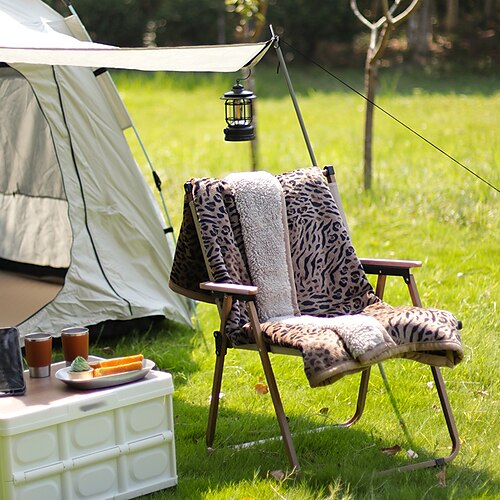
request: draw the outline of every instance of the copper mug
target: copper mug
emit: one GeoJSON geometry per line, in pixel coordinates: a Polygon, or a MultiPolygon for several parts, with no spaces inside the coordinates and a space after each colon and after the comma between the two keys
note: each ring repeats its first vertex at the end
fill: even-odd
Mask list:
{"type": "Polygon", "coordinates": [[[50,377],[50,372],[52,357],[52,335],[48,333],[36,332],[38,333],[29,333],[24,336],[25,353],[30,377],[35,378],[50,377]]]}
{"type": "Polygon", "coordinates": [[[72,361],[78,356],[81,356],[86,359],[88,358],[89,350],[89,330],[85,327],[70,327],[62,330],[61,335],[63,354],[67,366],[71,365],[72,361]]]}

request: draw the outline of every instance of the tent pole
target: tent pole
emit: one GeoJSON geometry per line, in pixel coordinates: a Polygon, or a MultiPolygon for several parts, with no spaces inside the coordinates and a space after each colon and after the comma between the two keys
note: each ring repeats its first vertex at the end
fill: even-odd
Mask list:
{"type": "MultiPolygon", "coordinates": [[[[282,66],[284,75],[295,110],[301,129],[310,157],[313,166],[317,166],[316,160],[302,116],[285,61],[284,57],[279,44],[279,37],[275,35],[272,26],[270,26],[271,33],[273,38],[273,45],[277,53],[280,64],[282,66]]],[[[335,173],[332,166],[325,166],[326,172],[330,188],[339,209],[344,223],[347,230],[349,230],[346,217],[338,190],[335,178],[335,173]]]]}
{"type": "Polygon", "coordinates": [[[143,143],[140,136],[138,131],[131,119],[130,120],[131,126],[137,139],[152,173],[161,201],[164,213],[167,219],[167,223],[175,245],[176,241],[175,233],[173,231],[173,227],[166,205],[162,190],[161,189],[161,181],[155,170],[151,160],[143,143]]]}
{"type": "Polygon", "coordinates": [[[287,85],[294,107],[301,129],[309,154],[313,166],[317,166],[316,160],[309,137],[307,132],[293,87],[279,42],[279,37],[275,35],[272,26],[270,26],[271,33],[274,40],[273,45],[276,51],[287,85]]]}

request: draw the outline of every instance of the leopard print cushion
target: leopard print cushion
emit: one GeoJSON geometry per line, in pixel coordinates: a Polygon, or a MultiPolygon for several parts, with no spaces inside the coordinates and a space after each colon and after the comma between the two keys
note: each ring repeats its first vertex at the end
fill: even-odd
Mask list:
{"type": "MultiPolygon", "coordinates": [[[[349,373],[361,370],[373,363],[392,357],[406,357],[438,366],[454,366],[462,359],[463,354],[456,317],[446,311],[413,307],[392,307],[377,298],[354,251],[348,232],[344,226],[338,209],[320,170],[315,167],[277,175],[285,196],[291,253],[300,314],[324,317],[333,317],[345,314],[363,314],[371,316],[381,322],[386,331],[384,344],[360,359],[355,360],[336,331],[319,330],[310,325],[290,325],[277,321],[269,321],[261,325],[265,339],[272,344],[300,349],[304,360],[304,368],[311,386],[326,385],[349,373]]],[[[212,301],[211,297],[200,291],[197,284],[208,279],[220,282],[250,284],[250,280],[239,219],[231,189],[224,180],[203,178],[190,180],[202,246],[192,233],[197,231],[190,209],[184,209],[184,219],[176,250],[170,281],[172,289],[191,297],[212,301]]],[[[244,304],[235,301],[226,323],[226,333],[232,346],[254,342],[244,304]]]]}

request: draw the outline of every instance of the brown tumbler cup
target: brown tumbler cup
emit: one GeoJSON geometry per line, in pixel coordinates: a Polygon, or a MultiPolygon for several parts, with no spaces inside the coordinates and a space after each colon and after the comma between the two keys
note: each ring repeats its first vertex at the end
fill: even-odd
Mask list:
{"type": "Polygon", "coordinates": [[[29,333],[24,336],[25,351],[30,377],[37,378],[47,377],[50,376],[50,372],[52,357],[52,335],[48,333],[43,333],[29,333]]]}
{"type": "Polygon", "coordinates": [[[66,328],[61,331],[61,336],[63,351],[63,355],[68,367],[77,356],[81,356],[86,359],[88,358],[89,344],[89,330],[85,327],[69,327],[71,328],[66,328]]]}

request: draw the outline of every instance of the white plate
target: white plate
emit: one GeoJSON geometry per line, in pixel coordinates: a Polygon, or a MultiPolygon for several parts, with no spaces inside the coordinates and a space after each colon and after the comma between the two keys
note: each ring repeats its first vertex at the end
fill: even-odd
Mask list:
{"type": "Polygon", "coordinates": [[[155,365],[155,363],[148,359],[143,359],[143,369],[116,374],[84,379],[72,379],[68,373],[71,367],[66,367],[59,370],[55,373],[55,378],[72,387],[85,390],[102,388],[115,386],[139,380],[145,377],[155,365]]]}

